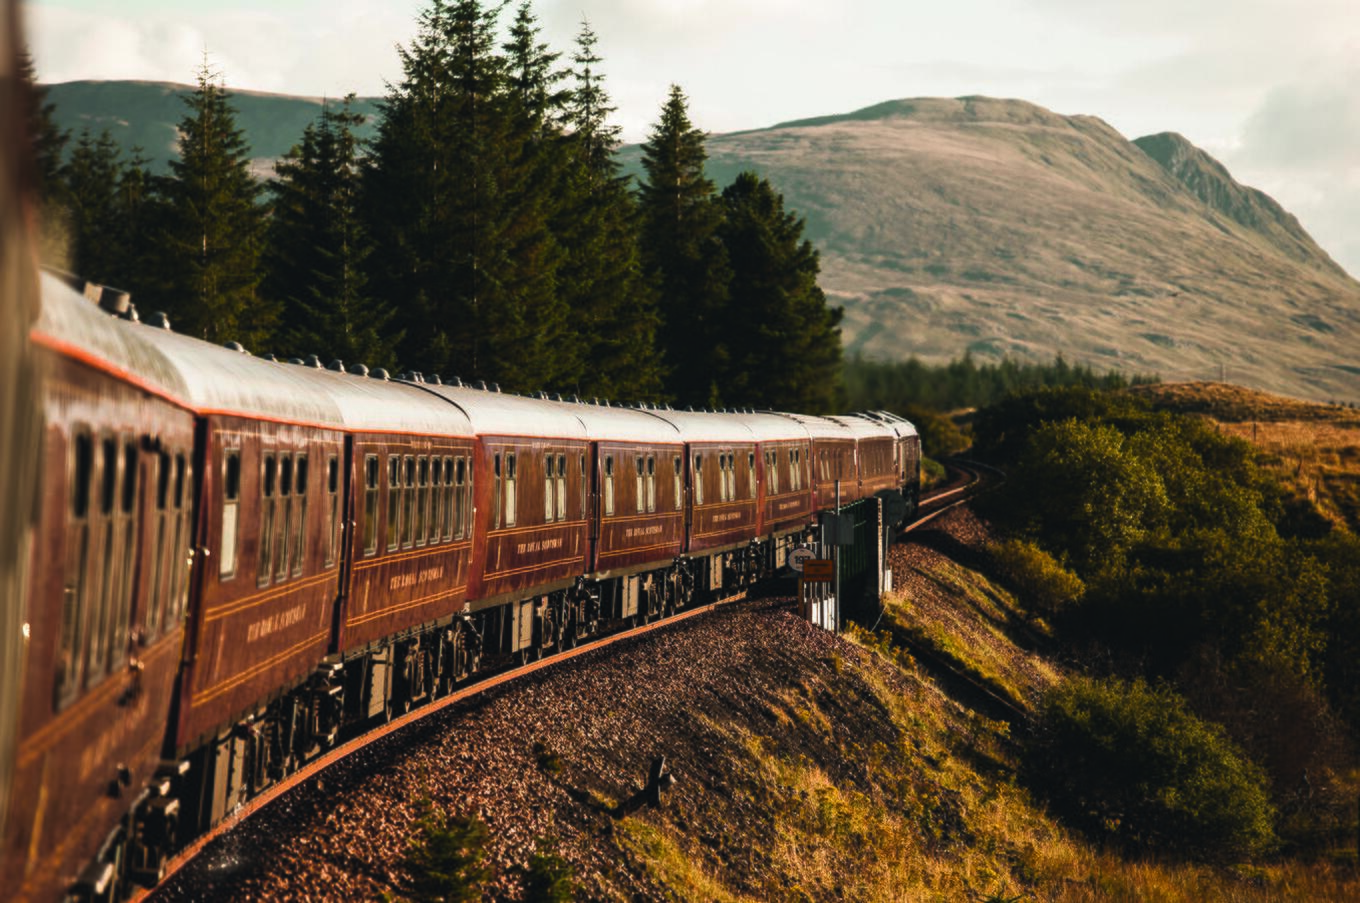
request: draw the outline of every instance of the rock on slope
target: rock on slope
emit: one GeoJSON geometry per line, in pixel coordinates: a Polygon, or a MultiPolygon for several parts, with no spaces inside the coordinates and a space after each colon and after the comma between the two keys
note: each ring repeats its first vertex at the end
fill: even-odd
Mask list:
{"type": "MultiPolygon", "coordinates": [[[[847,350],[886,360],[918,355],[938,362],[960,354],[1049,359],[1056,353],[1097,367],[1157,373],[1170,379],[1216,377],[1307,398],[1360,398],[1360,284],[1345,274],[1271,198],[1235,183],[1221,165],[1177,136],[1153,136],[1134,144],[1094,116],[1063,116],[1023,101],[972,98],[896,100],[853,113],[709,138],[710,173],[721,185],[748,167],[770,178],[807,219],[809,234],[823,251],[823,287],[845,309],[847,350]]],[[[637,148],[624,151],[636,167],[637,148]]]]}

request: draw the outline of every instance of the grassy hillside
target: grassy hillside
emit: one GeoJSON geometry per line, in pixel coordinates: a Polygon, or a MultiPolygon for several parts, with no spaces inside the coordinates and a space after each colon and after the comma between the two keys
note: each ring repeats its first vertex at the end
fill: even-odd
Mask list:
{"type": "MultiPolygon", "coordinates": [[[[742,168],[754,168],[773,181],[802,215],[823,254],[823,287],[846,308],[846,347],[870,357],[900,359],[914,354],[936,363],[968,351],[977,356],[1049,360],[1055,352],[1103,371],[1157,372],[1171,379],[1219,378],[1301,397],[1360,399],[1360,375],[1352,350],[1360,344],[1360,284],[1344,274],[1276,203],[1233,182],[1224,170],[1200,152],[1163,155],[1170,169],[1096,117],[1059,115],[1022,101],[981,98],[892,101],[845,116],[828,117],[710,138],[711,174],[722,183],[742,168]]],[[[631,147],[624,155],[636,168],[639,151],[631,147]]]]}

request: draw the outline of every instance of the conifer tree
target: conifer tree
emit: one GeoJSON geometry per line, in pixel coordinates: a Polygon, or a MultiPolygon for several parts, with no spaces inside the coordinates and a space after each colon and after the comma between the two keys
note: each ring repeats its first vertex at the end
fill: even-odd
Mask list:
{"type": "Polygon", "coordinates": [[[839,324],[843,310],[829,306],[817,282],[820,255],[803,236],[805,221],[785,209],[783,197],[765,180],[745,171],[722,193],[723,222],[719,231],[732,271],[727,321],[743,341],[735,343],[724,386],[733,394],[729,400],[737,405],[823,414],[837,408],[841,385],[842,357],[839,324]]]}
{"type": "Polygon", "coordinates": [[[573,60],[573,90],[567,103],[566,124],[569,130],[567,166],[555,229],[570,252],[559,271],[559,286],[581,334],[589,365],[581,379],[580,390],[583,395],[628,400],[660,401],[664,391],[655,337],[659,322],[654,290],[644,276],[637,237],[638,215],[636,204],[614,155],[619,143],[620,128],[607,122],[613,110],[603,86],[594,32],[583,22],[573,60]]]}
{"type": "Polygon", "coordinates": [[[119,270],[124,258],[120,225],[119,190],[123,167],[118,146],[108,131],[104,130],[96,140],[87,127],[80,134],[68,160],[61,169],[71,242],[71,270],[86,279],[105,284],[121,285],[119,270]]]}
{"type": "Polygon", "coordinates": [[[364,267],[373,247],[359,214],[360,170],[359,144],[353,130],[363,122],[363,116],[350,110],[355,96],[349,95],[340,108],[325,105],[317,122],[307,125],[301,140],[276,167],[277,178],[269,186],[274,199],[265,259],[266,275],[262,291],[282,306],[278,349],[286,356],[304,357],[312,352],[326,360],[337,358],[347,363],[364,363],[371,367],[395,368],[395,346],[402,336],[392,333],[393,308],[370,296],[364,267]]]}
{"type": "Polygon", "coordinates": [[[257,292],[262,273],[261,256],[267,211],[257,201],[262,188],[249,170],[249,150],[236,121],[229,94],[206,64],[199,70],[196,91],[183,98],[188,111],[180,124],[179,159],[170,161],[172,174],[163,184],[165,204],[161,249],[158,262],[159,278],[152,287],[149,300],[169,313],[176,330],[215,342],[238,341],[248,348],[259,348],[269,340],[276,312],[257,292]]]}
{"type": "Polygon", "coordinates": [[[723,323],[729,273],[725,250],[717,234],[722,212],[716,201],[714,184],[705,177],[705,134],[690,122],[685,94],[674,84],[659,119],[642,148],[646,180],[641,187],[643,252],[646,268],[658,287],[662,324],[660,340],[669,374],[669,390],[680,405],[717,406],[723,403],[722,381],[730,356],[729,342],[743,341],[723,323]]]}
{"type": "Polygon", "coordinates": [[[500,5],[488,8],[479,0],[433,0],[410,47],[401,50],[404,78],[386,98],[364,188],[377,247],[374,281],[398,307],[407,335],[399,350],[405,364],[422,372],[477,376],[513,389],[561,388],[575,376],[563,330],[567,318],[553,288],[557,253],[548,230],[543,197],[534,193],[534,168],[524,146],[526,104],[510,92],[507,60],[496,53],[495,34],[500,5]]]}

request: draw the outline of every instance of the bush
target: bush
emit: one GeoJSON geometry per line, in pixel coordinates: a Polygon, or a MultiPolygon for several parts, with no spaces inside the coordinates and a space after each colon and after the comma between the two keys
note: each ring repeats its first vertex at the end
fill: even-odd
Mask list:
{"type": "Polygon", "coordinates": [[[1251,855],[1273,842],[1273,811],[1269,803],[1262,771],[1239,752],[1219,727],[1192,715],[1182,698],[1166,687],[1150,688],[1146,683],[1074,678],[1052,689],[1042,705],[1033,741],[1027,751],[1027,772],[1060,812],[1087,831],[1133,845],[1180,853],[1195,858],[1220,859],[1251,855]]]}
{"type": "Polygon", "coordinates": [[[1053,557],[1033,543],[1012,539],[993,547],[992,556],[1007,582],[1014,588],[1028,607],[1044,616],[1051,617],[1081,597],[1086,587],[1078,576],[1065,568],[1053,557]]]}
{"type": "Polygon", "coordinates": [[[484,860],[484,848],[489,836],[487,826],[475,817],[450,816],[435,807],[429,799],[421,799],[420,804],[421,815],[417,823],[418,833],[412,838],[405,864],[410,877],[404,888],[410,899],[420,903],[482,900],[482,887],[492,875],[484,860]]]}

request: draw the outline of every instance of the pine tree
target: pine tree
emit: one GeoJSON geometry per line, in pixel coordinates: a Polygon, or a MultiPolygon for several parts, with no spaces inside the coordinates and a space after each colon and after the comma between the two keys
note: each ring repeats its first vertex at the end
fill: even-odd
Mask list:
{"type": "Polygon", "coordinates": [[[71,242],[72,271],[89,280],[103,284],[122,285],[120,277],[128,274],[121,270],[125,257],[121,243],[122,235],[119,202],[123,167],[120,150],[107,129],[96,140],[87,128],[80,133],[69,159],[61,169],[71,242]]]}
{"type": "Polygon", "coordinates": [[[573,60],[574,89],[567,102],[568,160],[555,229],[563,245],[572,249],[559,271],[558,286],[571,309],[590,363],[578,387],[583,395],[619,399],[657,401],[663,396],[663,386],[655,336],[659,323],[654,290],[643,274],[638,239],[638,209],[614,155],[618,147],[620,128],[607,123],[612,108],[598,69],[601,59],[595,52],[596,36],[583,22],[573,60]]]}
{"type": "Polygon", "coordinates": [[[820,255],[803,236],[805,221],[785,209],[783,197],[765,180],[745,171],[722,194],[724,217],[719,233],[732,269],[728,322],[743,341],[733,346],[733,356],[724,384],[732,394],[729,400],[739,405],[823,414],[836,409],[841,392],[842,356],[839,325],[842,309],[829,307],[817,282],[820,255]]]}
{"type": "Polygon", "coordinates": [[[318,121],[305,127],[301,142],[275,167],[278,178],[269,184],[274,200],[265,260],[266,274],[262,292],[282,306],[279,350],[286,356],[304,357],[312,352],[326,360],[337,358],[347,363],[364,363],[371,367],[395,367],[395,346],[402,336],[392,333],[393,308],[370,296],[364,267],[373,247],[359,214],[359,194],[361,182],[359,147],[354,131],[364,118],[350,109],[355,97],[350,94],[339,108],[324,106],[318,121]]]}
{"type": "Polygon", "coordinates": [[[660,339],[670,377],[669,390],[680,405],[717,406],[723,403],[722,382],[730,361],[729,342],[743,341],[723,323],[729,273],[725,251],[716,234],[722,218],[713,183],[705,177],[705,135],[688,119],[687,100],[680,87],[673,85],[660,117],[643,148],[642,162],[648,179],[641,187],[644,265],[658,286],[662,324],[660,339]]]}
{"type": "Polygon", "coordinates": [[[496,53],[496,23],[502,6],[488,8],[479,0],[433,1],[411,46],[401,51],[404,77],[386,99],[365,183],[368,214],[378,247],[373,259],[374,282],[398,308],[407,335],[399,350],[405,364],[419,371],[483,378],[513,389],[554,388],[572,379],[569,342],[564,341],[565,312],[553,289],[557,252],[546,226],[545,199],[534,191],[532,155],[525,152],[525,103],[511,91],[508,61],[496,53]]]}
{"type": "Polygon", "coordinates": [[[274,306],[264,301],[257,291],[262,274],[261,257],[267,211],[257,201],[262,189],[250,172],[248,149],[225,90],[205,63],[198,74],[196,91],[183,99],[188,110],[180,125],[180,158],[171,162],[172,175],[162,184],[166,207],[158,265],[159,275],[147,299],[168,312],[177,330],[214,342],[238,341],[250,349],[267,344],[276,315],[274,306]]]}

